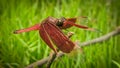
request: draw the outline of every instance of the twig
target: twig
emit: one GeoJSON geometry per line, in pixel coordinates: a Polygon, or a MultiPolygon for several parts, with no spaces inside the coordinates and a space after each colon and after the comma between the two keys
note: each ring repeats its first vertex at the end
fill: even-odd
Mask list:
{"type": "MultiPolygon", "coordinates": [[[[35,62],[31,64],[24,68],[33,68],[37,66],[40,67],[44,64],[48,62],[48,61],[51,56],[49,56],[47,57],[42,59],[35,62]]],[[[60,57],[64,55],[64,53],[60,52],[57,54],[57,57],[60,57]]]]}
{"type": "MultiPolygon", "coordinates": [[[[117,29],[105,35],[95,39],[85,42],[81,43],[80,46],[89,46],[91,44],[100,43],[107,40],[112,37],[117,35],[120,34],[120,27],[117,28],[117,29]]],[[[46,57],[48,58],[43,58],[43,59],[33,63],[27,66],[26,68],[33,68],[35,66],[41,66],[46,63],[47,63],[48,59],[49,61],[50,56],[46,57]]],[[[60,57],[64,55],[64,53],[59,52],[57,55],[57,57],[60,57]]]]}
{"type": "Polygon", "coordinates": [[[50,68],[51,65],[55,59],[57,54],[55,53],[53,53],[48,61],[46,65],[46,68],[50,68]]]}
{"type": "Polygon", "coordinates": [[[113,36],[120,34],[120,25],[117,29],[105,35],[95,39],[85,42],[81,43],[80,46],[87,46],[91,44],[99,43],[104,41],[107,40],[113,36]]]}

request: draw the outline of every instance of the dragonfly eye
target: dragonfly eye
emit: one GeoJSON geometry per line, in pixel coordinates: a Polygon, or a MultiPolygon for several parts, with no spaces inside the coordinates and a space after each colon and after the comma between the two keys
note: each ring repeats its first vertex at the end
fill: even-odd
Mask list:
{"type": "Polygon", "coordinates": [[[65,20],[66,20],[63,16],[61,19],[60,18],[56,24],[58,26],[62,26],[65,20]]]}

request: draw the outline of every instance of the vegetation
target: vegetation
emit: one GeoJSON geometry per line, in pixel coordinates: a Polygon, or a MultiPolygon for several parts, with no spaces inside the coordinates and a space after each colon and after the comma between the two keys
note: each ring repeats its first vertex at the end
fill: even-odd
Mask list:
{"type": "MultiPolygon", "coordinates": [[[[72,17],[76,17],[85,16],[89,18],[84,20],[81,23],[79,22],[76,23],[86,25],[90,27],[99,29],[103,33],[96,32],[92,32],[84,30],[74,27],[69,28],[68,31],[63,31],[65,32],[72,31],[75,33],[71,38],[72,41],[80,40],[78,41],[82,42],[87,41],[101,36],[113,30],[119,25],[120,25],[120,17],[118,17],[120,13],[120,10],[118,10],[120,6],[119,1],[115,0],[39,0],[0,0],[0,68],[23,68],[31,63],[46,57],[48,56],[51,50],[42,40],[39,35],[39,31],[34,31],[17,35],[13,35],[13,31],[17,29],[20,29],[34,25],[35,23],[39,23],[43,20],[49,16],[51,16],[57,18],[65,17],[67,18],[72,17]]],[[[102,43],[99,43],[92,46],[84,47],[83,48],[84,53],[71,57],[67,55],[57,60],[52,64],[51,68],[101,68],[120,68],[120,48],[118,40],[120,39],[120,36],[116,36],[118,37],[114,37],[109,40],[102,43]]]]}

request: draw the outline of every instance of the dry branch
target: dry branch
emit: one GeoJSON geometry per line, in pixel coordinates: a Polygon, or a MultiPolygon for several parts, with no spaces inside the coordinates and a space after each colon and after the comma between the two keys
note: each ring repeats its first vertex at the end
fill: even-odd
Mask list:
{"type": "MultiPolygon", "coordinates": [[[[117,35],[120,34],[120,27],[118,27],[118,28],[111,32],[105,35],[95,39],[85,42],[81,43],[80,46],[89,46],[91,44],[100,43],[109,39],[112,37],[117,35]]],[[[41,60],[39,60],[27,66],[26,68],[32,68],[36,66],[38,66],[39,67],[48,62],[51,57],[51,56],[46,57],[48,58],[44,58],[41,60]]],[[[59,52],[57,56],[58,57],[60,57],[64,55],[64,53],[59,52]]],[[[56,56],[52,59],[54,60],[56,56]]],[[[48,67],[49,67],[49,66],[48,65],[48,67]]]]}
{"type": "Polygon", "coordinates": [[[56,53],[52,53],[52,54],[48,61],[46,65],[46,68],[50,68],[51,65],[55,59],[57,55],[56,53]]]}

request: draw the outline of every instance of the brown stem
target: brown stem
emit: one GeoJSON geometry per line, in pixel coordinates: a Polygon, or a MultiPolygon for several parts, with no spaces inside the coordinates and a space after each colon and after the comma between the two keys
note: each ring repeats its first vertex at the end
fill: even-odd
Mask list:
{"type": "MultiPolygon", "coordinates": [[[[109,39],[112,37],[117,35],[120,34],[120,27],[117,28],[117,29],[105,35],[95,39],[85,42],[81,43],[80,46],[90,46],[88,45],[93,44],[100,43],[109,39]]],[[[26,68],[33,68],[35,66],[41,66],[46,63],[47,63],[50,57],[49,55],[47,58],[44,58],[33,63],[27,66],[26,68]]],[[[57,57],[60,57],[64,55],[64,53],[59,52],[57,55],[57,57]]],[[[55,55],[55,57],[56,57],[56,56],[55,55]]],[[[54,59],[55,59],[55,58],[54,57],[54,59]]]]}
{"type": "Polygon", "coordinates": [[[113,36],[120,34],[120,25],[117,29],[105,35],[95,39],[81,43],[80,46],[87,46],[91,44],[99,43],[107,40],[113,36]]]}
{"type": "Polygon", "coordinates": [[[57,54],[55,53],[54,52],[48,61],[46,65],[46,68],[50,68],[51,65],[55,59],[57,54]]]}

